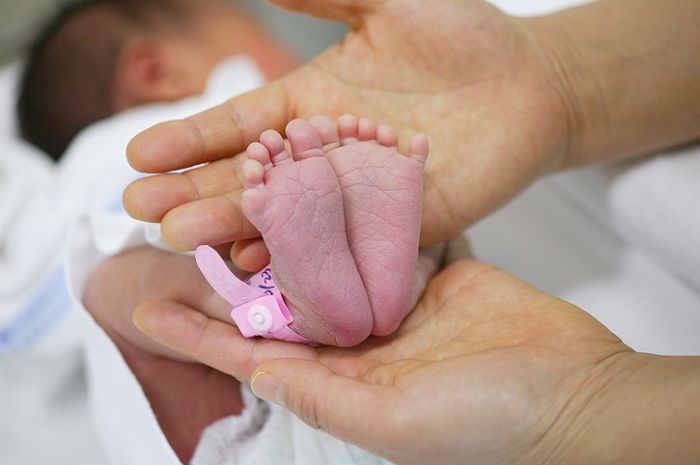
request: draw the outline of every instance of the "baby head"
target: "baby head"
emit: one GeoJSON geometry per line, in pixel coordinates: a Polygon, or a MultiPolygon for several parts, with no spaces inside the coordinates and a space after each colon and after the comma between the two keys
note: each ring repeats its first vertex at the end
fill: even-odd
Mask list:
{"type": "Polygon", "coordinates": [[[65,8],[50,21],[30,51],[21,84],[17,107],[20,129],[23,137],[57,160],[77,133],[90,124],[130,107],[158,101],[172,101],[203,92],[210,71],[217,63],[228,56],[244,53],[256,60],[268,77],[275,77],[291,68],[294,60],[255,24],[223,0],[86,0],[65,8]]]}

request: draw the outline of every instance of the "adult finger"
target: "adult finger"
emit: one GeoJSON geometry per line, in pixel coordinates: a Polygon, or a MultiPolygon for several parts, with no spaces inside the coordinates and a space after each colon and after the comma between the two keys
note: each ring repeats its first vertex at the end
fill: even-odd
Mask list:
{"type": "Polygon", "coordinates": [[[168,212],[161,220],[161,231],[164,239],[175,250],[185,251],[192,250],[202,244],[217,245],[244,239],[260,237],[260,233],[255,228],[247,219],[240,209],[241,192],[237,191],[220,196],[181,205],[168,212]]]}
{"type": "Polygon", "coordinates": [[[269,0],[283,8],[317,17],[324,18],[334,19],[352,23],[370,13],[386,1],[384,0],[269,0]]]}
{"type": "Polygon", "coordinates": [[[282,81],[276,81],[254,91],[235,97],[220,105],[203,112],[184,119],[161,123],[146,130],[133,138],[127,148],[127,157],[132,167],[141,172],[156,173],[174,170],[216,160],[243,152],[248,144],[252,142],[266,129],[282,130],[287,121],[291,119],[288,96],[282,81]]]}
{"type": "Polygon", "coordinates": [[[382,435],[391,435],[392,428],[387,413],[392,411],[392,400],[401,395],[394,387],[372,384],[338,374],[317,361],[290,359],[282,359],[264,363],[256,368],[251,380],[251,389],[259,398],[279,404],[290,410],[308,425],[322,430],[340,439],[372,450],[374,444],[383,444],[382,435]]]}
{"type": "Polygon", "coordinates": [[[306,345],[253,338],[244,338],[235,326],[210,318],[204,314],[178,302],[167,300],[145,302],[136,308],[133,317],[133,322],[142,332],[163,345],[184,355],[237,378],[243,382],[248,382],[255,367],[268,360],[291,357],[301,359],[313,360],[317,358],[316,350],[306,345]]]}
{"type": "Polygon", "coordinates": [[[165,214],[172,209],[183,204],[206,198],[220,196],[228,193],[242,190],[239,174],[240,166],[245,159],[244,155],[231,158],[227,158],[181,173],[168,173],[140,178],[128,185],[123,194],[123,200],[125,208],[130,215],[136,219],[149,222],[160,222],[165,214]]]}
{"type": "Polygon", "coordinates": [[[259,239],[245,239],[236,241],[230,251],[231,258],[235,265],[242,270],[253,272],[259,271],[270,263],[270,254],[263,240],[259,239]]]}

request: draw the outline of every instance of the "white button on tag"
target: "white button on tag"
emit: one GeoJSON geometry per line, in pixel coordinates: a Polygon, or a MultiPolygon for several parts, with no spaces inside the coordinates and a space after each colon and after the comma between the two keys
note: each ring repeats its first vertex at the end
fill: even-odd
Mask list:
{"type": "Polygon", "coordinates": [[[272,316],[269,310],[265,307],[261,305],[253,305],[248,311],[248,322],[252,328],[258,331],[264,332],[269,330],[273,326],[273,321],[272,316]]]}

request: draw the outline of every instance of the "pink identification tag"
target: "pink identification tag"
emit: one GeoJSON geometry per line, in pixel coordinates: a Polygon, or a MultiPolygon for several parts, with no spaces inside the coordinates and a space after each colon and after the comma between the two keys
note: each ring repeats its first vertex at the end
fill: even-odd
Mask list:
{"type": "Polygon", "coordinates": [[[198,247],[195,252],[195,259],[203,275],[213,289],[233,306],[231,316],[244,337],[252,337],[259,336],[264,338],[281,340],[291,342],[310,343],[311,341],[297,334],[288,327],[294,319],[272,278],[272,274],[269,266],[253,276],[246,282],[241,281],[232,273],[218,253],[209,246],[203,245],[198,247]]]}

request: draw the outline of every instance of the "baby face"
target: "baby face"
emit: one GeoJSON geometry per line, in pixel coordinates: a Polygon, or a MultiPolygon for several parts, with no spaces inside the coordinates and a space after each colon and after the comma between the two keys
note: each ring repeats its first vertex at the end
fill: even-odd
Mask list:
{"type": "Polygon", "coordinates": [[[279,44],[249,17],[243,15],[226,3],[211,1],[198,5],[195,16],[189,18],[186,27],[156,32],[135,38],[134,42],[149,41],[152,45],[151,51],[142,54],[141,64],[133,59],[122,60],[127,72],[121,71],[129,78],[120,80],[121,85],[117,97],[117,110],[155,101],[172,101],[203,93],[212,70],[221,61],[234,55],[246,55],[253,59],[269,79],[275,79],[296,68],[296,61],[286,49],[279,44]],[[142,62],[150,59],[150,64],[142,62]]]}
{"type": "Polygon", "coordinates": [[[237,54],[250,54],[251,43],[262,36],[267,39],[266,35],[256,27],[251,19],[242,15],[228,5],[220,5],[212,3],[205,3],[200,14],[193,18],[191,27],[187,34],[164,37],[169,43],[167,47],[180,64],[181,79],[187,83],[182,88],[190,95],[199,94],[203,92],[210,73],[217,64],[224,59],[237,54]]]}

